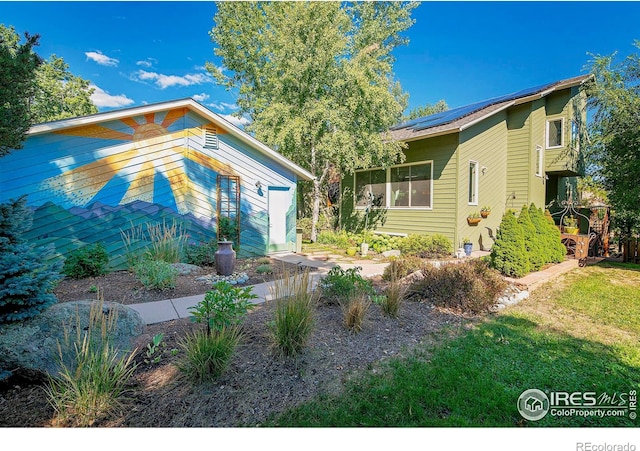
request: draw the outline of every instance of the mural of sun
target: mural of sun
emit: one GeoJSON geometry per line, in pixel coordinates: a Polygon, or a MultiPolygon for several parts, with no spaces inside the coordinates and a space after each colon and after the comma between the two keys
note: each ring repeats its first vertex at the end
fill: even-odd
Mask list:
{"type": "MultiPolygon", "coordinates": [[[[57,134],[95,139],[97,144],[92,144],[90,162],[82,164],[71,163],[62,173],[43,181],[42,188],[56,192],[73,205],[84,206],[97,201],[110,205],[125,204],[138,200],[174,207],[180,213],[192,212],[203,201],[201,196],[192,196],[192,190],[210,194],[209,198],[214,198],[215,178],[204,181],[201,177],[189,177],[188,167],[190,162],[217,173],[233,174],[229,166],[186,146],[187,137],[201,134],[199,127],[186,129],[182,126],[170,127],[188,113],[186,107],[168,111],[135,117],[128,117],[102,125],[87,125],[58,131],[57,134]]],[[[199,206],[210,211],[210,205],[199,206]]]]}

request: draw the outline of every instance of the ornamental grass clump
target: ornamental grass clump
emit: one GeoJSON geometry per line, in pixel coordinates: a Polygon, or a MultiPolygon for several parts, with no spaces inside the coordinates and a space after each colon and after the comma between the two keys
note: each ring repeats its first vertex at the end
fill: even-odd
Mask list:
{"type": "Polygon", "coordinates": [[[301,272],[296,271],[292,273],[283,269],[280,275],[271,288],[271,294],[276,303],[273,321],[269,325],[272,342],[276,353],[285,357],[297,356],[306,346],[313,330],[317,295],[312,289],[312,280],[308,270],[301,272]]]}
{"type": "Polygon", "coordinates": [[[66,328],[64,343],[58,343],[60,370],[57,376],[49,376],[46,391],[49,402],[56,412],[56,422],[62,426],[75,426],[86,427],[116,411],[120,408],[127,391],[126,386],[136,368],[134,361],[135,350],[127,355],[122,353],[112,345],[110,337],[115,329],[117,321],[117,310],[110,309],[104,314],[103,302],[99,294],[98,301],[91,306],[88,327],[80,327],[80,316],[76,315],[75,325],[76,335],[70,332],[71,327],[66,328]]]}
{"type": "Polygon", "coordinates": [[[347,298],[341,301],[340,305],[342,309],[344,326],[350,331],[354,333],[360,332],[363,328],[366,316],[371,305],[371,301],[368,295],[362,292],[357,292],[347,298]]]}
{"type": "Polygon", "coordinates": [[[385,295],[380,302],[381,309],[386,316],[393,318],[397,318],[399,313],[400,308],[405,298],[407,290],[406,285],[402,284],[399,280],[394,278],[389,283],[385,291],[385,295]]]}
{"type": "Polygon", "coordinates": [[[241,339],[241,334],[238,326],[210,331],[210,333],[202,330],[187,334],[178,344],[184,351],[184,356],[178,363],[178,368],[191,380],[197,383],[201,383],[214,380],[221,376],[228,367],[241,339]]]}

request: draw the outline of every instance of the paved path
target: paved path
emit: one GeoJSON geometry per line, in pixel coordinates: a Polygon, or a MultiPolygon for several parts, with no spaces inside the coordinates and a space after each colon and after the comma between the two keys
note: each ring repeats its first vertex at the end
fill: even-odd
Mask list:
{"type": "MultiPolygon", "coordinates": [[[[357,266],[362,268],[360,272],[363,276],[370,277],[381,275],[388,264],[366,260],[355,260],[343,261],[337,256],[331,257],[325,254],[317,255],[306,255],[290,253],[286,254],[271,255],[274,259],[309,267],[316,283],[321,275],[327,273],[331,268],[339,264],[343,268],[347,269],[357,266]]],[[[191,317],[188,309],[203,300],[205,295],[199,295],[131,305],[128,306],[140,313],[145,324],[153,324],[178,319],[191,317]]],[[[540,285],[578,267],[578,260],[567,260],[560,264],[552,266],[545,270],[530,274],[520,279],[507,279],[512,282],[531,291],[540,285]]],[[[253,302],[259,304],[272,299],[271,288],[275,282],[269,282],[253,285],[253,293],[259,297],[253,302]]],[[[480,257],[482,253],[477,253],[471,257],[480,257]]]]}

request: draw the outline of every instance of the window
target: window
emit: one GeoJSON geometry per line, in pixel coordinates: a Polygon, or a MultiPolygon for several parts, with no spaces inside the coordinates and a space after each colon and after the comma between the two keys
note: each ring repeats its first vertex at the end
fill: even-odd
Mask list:
{"type": "Polygon", "coordinates": [[[555,148],[564,146],[563,137],[564,133],[563,132],[564,118],[549,120],[547,122],[547,148],[555,148]]]}
{"type": "Polygon", "coordinates": [[[374,206],[390,208],[432,208],[432,162],[427,162],[395,166],[387,170],[380,169],[361,171],[356,171],[354,187],[356,195],[356,208],[368,208],[370,199],[374,206]]]}
{"type": "Polygon", "coordinates": [[[386,206],[386,171],[381,169],[377,170],[372,170],[356,172],[355,179],[356,207],[368,207],[371,200],[374,206],[386,206]]]}
{"type": "Polygon", "coordinates": [[[469,174],[468,197],[468,201],[469,205],[478,205],[478,166],[478,162],[474,161],[469,161],[469,174]]]}
{"type": "Polygon", "coordinates": [[[390,186],[391,190],[390,207],[431,207],[431,162],[425,164],[421,164],[392,167],[390,170],[390,186]]]}
{"type": "Polygon", "coordinates": [[[203,132],[204,148],[211,149],[218,149],[218,142],[217,131],[215,127],[209,126],[203,126],[202,128],[203,132]]]}
{"type": "Polygon", "coordinates": [[[544,155],[542,146],[538,145],[536,147],[536,162],[535,160],[536,165],[535,172],[536,176],[542,176],[543,168],[543,159],[544,155]]]}

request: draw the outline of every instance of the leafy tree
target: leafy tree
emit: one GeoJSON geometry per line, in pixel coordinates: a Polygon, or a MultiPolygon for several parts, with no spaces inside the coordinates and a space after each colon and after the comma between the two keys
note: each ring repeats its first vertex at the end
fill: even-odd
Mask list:
{"type": "MultiPolygon", "coordinates": [[[[592,64],[591,72],[594,76],[593,81],[587,85],[587,93],[589,97],[589,105],[594,109],[590,132],[591,142],[587,154],[590,169],[596,180],[602,183],[607,191],[609,200],[615,213],[625,219],[617,223],[625,228],[620,231],[624,235],[628,235],[640,228],[640,148],[640,82],[640,57],[636,52],[619,61],[615,61],[616,53],[609,56],[596,56],[592,64]]],[[[640,48],[640,41],[636,41],[635,46],[640,48]]]]}
{"type": "Polygon", "coordinates": [[[20,44],[20,37],[13,26],[8,27],[0,23],[0,103],[2,110],[0,117],[0,157],[13,149],[20,149],[25,138],[25,134],[32,124],[97,113],[98,109],[90,99],[93,89],[89,87],[89,82],[70,73],[69,68],[62,58],[53,55],[45,62],[32,50],[39,42],[39,36],[32,36],[25,32],[25,43],[20,44]]]}
{"type": "Polygon", "coordinates": [[[26,195],[17,199],[0,205],[0,323],[27,319],[36,316],[58,300],[52,292],[59,277],[60,262],[51,264],[47,261],[51,255],[51,248],[35,248],[22,238],[22,234],[30,228],[32,223],[32,212],[26,205],[26,195]]]}
{"type": "Polygon", "coordinates": [[[207,67],[221,84],[238,90],[238,114],[250,117],[249,131],[316,176],[311,190],[312,206],[311,240],[317,239],[317,225],[324,188],[333,165],[342,172],[351,172],[360,167],[387,166],[403,159],[402,144],[391,140],[385,131],[400,120],[407,98],[393,77],[393,49],[407,42],[399,34],[412,25],[411,11],[417,4],[400,2],[218,2],[214,26],[210,34],[216,45],[215,54],[222,59],[224,70],[209,62],[207,67]]]}
{"type": "Polygon", "coordinates": [[[30,99],[34,96],[36,88],[35,81],[36,71],[41,62],[40,58],[31,50],[38,45],[39,36],[25,33],[25,42],[21,44],[20,39],[13,27],[9,28],[0,23],[0,156],[6,155],[12,149],[21,149],[27,131],[32,123],[32,117],[30,113],[30,99]]]}
{"type": "Polygon", "coordinates": [[[89,87],[90,82],[69,72],[69,67],[62,58],[58,57],[54,54],[39,67],[36,73],[36,81],[37,89],[31,105],[31,110],[34,123],[39,123],[98,113],[98,109],[89,98],[95,89],[89,87]]]}
{"type": "Polygon", "coordinates": [[[435,114],[441,112],[449,110],[449,107],[443,98],[433,105],[429,104],[411,110],[407,116],[405,116],[404,120],[410,120],[435,114]]]}

